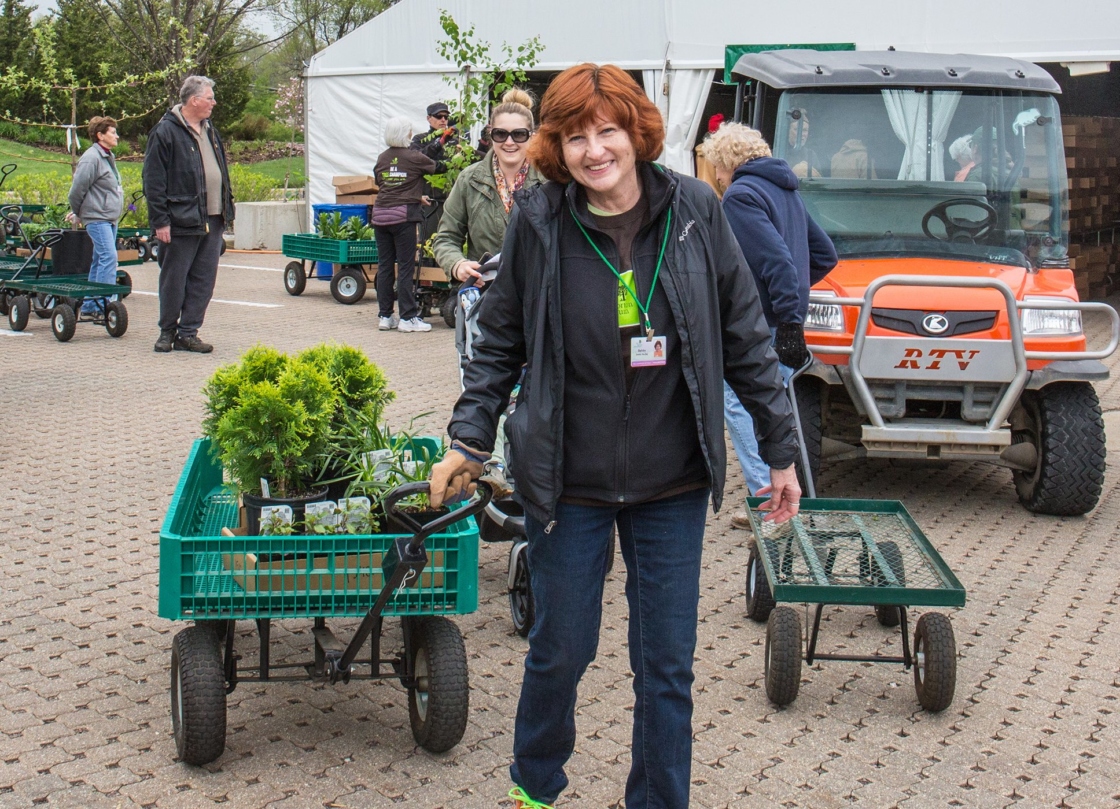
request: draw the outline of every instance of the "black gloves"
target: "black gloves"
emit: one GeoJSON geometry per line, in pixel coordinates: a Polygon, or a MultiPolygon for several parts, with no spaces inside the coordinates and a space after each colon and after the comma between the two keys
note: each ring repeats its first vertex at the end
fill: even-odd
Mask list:
{"type": "Polygon", "coordinates": [[[809,352],[806,346],[803,327],[800,323],[781,323],[777,326],[774,346],[780,363],[795,370],[803,366],[809,358],[809,352]]]}

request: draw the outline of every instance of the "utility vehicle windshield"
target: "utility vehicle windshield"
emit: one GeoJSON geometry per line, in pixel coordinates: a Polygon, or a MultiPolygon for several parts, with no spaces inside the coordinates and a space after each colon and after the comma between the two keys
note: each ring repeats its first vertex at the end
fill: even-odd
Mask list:
{"type": "Polygon", "coordinates": [[[848,89],[836,91],[789,91],[780,96],[773,153],[787,161],[801,179],[800,191],[812,216],[832,236],[842,257],[913,255],[1035,266],[1065,258],[1068,239],[1068,201],[1058,105],[1051,95],[978,90],[848,89]]]}

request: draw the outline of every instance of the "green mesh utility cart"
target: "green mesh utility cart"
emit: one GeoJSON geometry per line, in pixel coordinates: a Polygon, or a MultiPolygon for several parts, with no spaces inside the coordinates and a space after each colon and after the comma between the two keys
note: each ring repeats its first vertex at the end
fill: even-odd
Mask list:
{"type": "MultiPolygon", "coordinates": [[[[478,530],[472,517],[491,499],[489,487],[480,486],[477,500],[423,525],[395,506],[403,498],[427,491],[427,483],[405,484],[389,494],[385,506],[393,519],[407,526],[412,534],[273,536],[237,536],[241,523],[237,501],[223,482],[222,464],[211,455],[209,439],[195,440],[160,534],[159,616],[195,622],[175,635],[172,646],[172,723],[180,760],[196,765],[211,762],[225,751],[226,697],[241,680],[270,681],[311,680],[348,683],[352,679],[397,679],[408,690],[410,722],[416,742],[431,752],[444,752],[459,742],[467,723],[468,679],[465,648],[458,627],[445,616],[474,612],[478,604],[478,530]],[[312,659],[272,661],[271,628],[274,619],[310,619],[314,651],[312,659]],[[386,658],[381,653],[381,630],[384,617],[400,618],[404,650],[386,658]],[[238,620],[254,621],[260,645],[254,657],[235,652],[235,625],[238,620]],[[348,643],[333,635],[326,619],[361,619],[348,643]]],[[[419,438],[413,441],[435,451],[441,446],[437,439],[419,438]]]]}
{"type": "Polygon", "coordinates": [[[790,704],[798,694],[802,659],[811,666],[817,660],[899,663],[912,670],[919,703],[928,711],[941,711],[952,702],[956,678],[956,646],[950,619],[940,612],[926,612],[917,620],[911,648],[908,626],[909,606],[959,607],[965,604],[965,590],[899,501],[802,499],[798,516],[780,525],[763,521],[759,507],[767,498],[747,498],[747,508],[754,534],[747,570],[746,591],[748,617],[767,624],[765,652],[765,682],[768,697],[777,705],[790,704]],[[828,604],[871,605],[881,626],[901,629],[902,656],[832,654],[816,652],[823,607],[828,604]],[[799,613],[789,603],[816,604],[813,622],[804,648],[799,613]]]}
{"type": "Polygon", "coordinates": [[[324,238],[314,234],[284,234],[282,238],[282,251],[285,257],[295,259],[286,265],[283,276],[285,289],[290,295],[297,296],[303,294],[308,279],[314,277],[330,278],[331,295],[341,304],[354,304],[364,297],[368,285],[374,283],[378,258],[377,243],[372,240],[340,240],[324,238]],[[319,264],[335,265],[333,274],[315,275],[319,264]]]}

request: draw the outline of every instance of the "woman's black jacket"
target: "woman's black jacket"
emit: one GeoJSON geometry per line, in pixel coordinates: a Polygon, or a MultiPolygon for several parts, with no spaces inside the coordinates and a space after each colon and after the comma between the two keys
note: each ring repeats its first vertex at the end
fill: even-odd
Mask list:
{"type": "MultiPolygon", "coordinates": [[[[449,426],[450,438],[484,451],[494,447],[497,421],[526,365],[516,409],[505,424],[517,493],[528,513],[542,522],[550,522],[564,485],[563,440],[565,420],[602,418],[602,413],[564,413],[565,351],[560,308],[559,238],[562,230],[558,224],[576,198],[576,186],[550,183],[518,193],[502,251],[502,268],[482,302],[479,317],[480,337],[474,342],[474,357],[464,372],[464,390],[455,407],[449,426]]],[[[701,181],[638,165],[659,234],[664,227],[666,209],[672,207],[671,229],[661,277],[681,344],[681,365],[696,417],[696,428],[712,489],[713,507],[721,507],[726,461],[722,381],[726,379],[755,419],[761,457],[773,468],[787,468],[797,455],[791,407],[784,391],[752,275],[723,214],[718,197],[701,181]],[[654,201],[667,196],[665,205],[654,201]]],[[[670,436],[649,436],[650,441],[675,440],[670,436]]]]}

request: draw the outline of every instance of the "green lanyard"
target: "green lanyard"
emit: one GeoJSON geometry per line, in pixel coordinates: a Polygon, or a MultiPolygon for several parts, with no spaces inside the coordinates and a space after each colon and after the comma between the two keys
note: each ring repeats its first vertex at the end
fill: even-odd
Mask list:
{"type": "MultiPolygon", "coordinates": [[[[662,265],[671,226],[672,211],[670,207],[667,212],[667,220],[663,238],[649,293],[645,304],[643,305],[629,285],[623,280],[622,276],[607,258],[591,238],[579,220],[574,211],[570,208],[571,215],[584,237],[626,290],[640,311],[643,316],[647,339],[653,339],[654,333],[649,316],[649,309],[662,265]]],[[[634,277],[636,286],[637,280],[637,273],[634,277]]]]}

